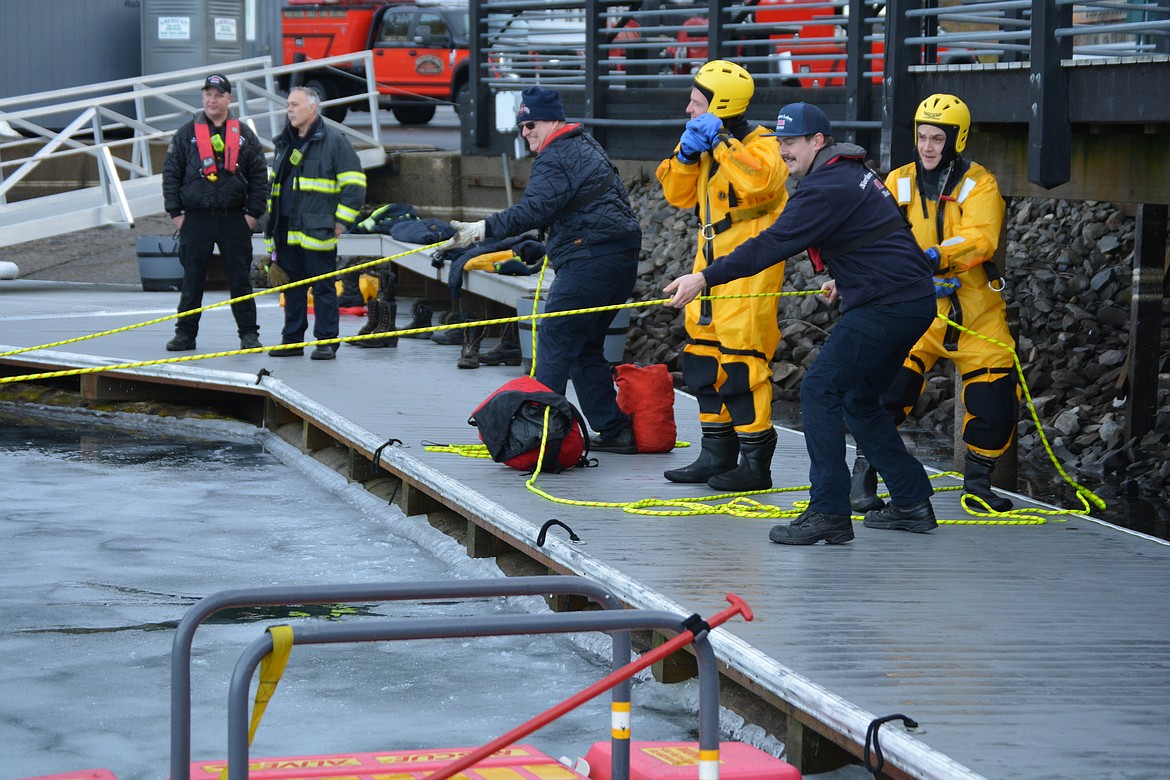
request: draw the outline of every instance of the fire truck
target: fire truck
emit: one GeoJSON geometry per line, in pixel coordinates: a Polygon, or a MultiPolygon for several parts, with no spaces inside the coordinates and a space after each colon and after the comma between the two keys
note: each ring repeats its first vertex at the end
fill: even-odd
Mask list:
{"type": "MultiPolygon", "coordinates": [[[[468,5],[437,2],[370,2],[366,0],[287,0],[282,10],[282,41],[284,62],[292,63],[369,50],[373,53],[374,74],[383,107],[389,108],[397,120],[404,125],[426,124],[433,118],[438,104],[451,102],[458,107],[468,87],[468,5]]],[[[313,87],[325,102],[364,90],[365,69],[358,65],[350,69],[325,68],[303,72],[303,84],[313,87]]],[[[349,108],[365,107],[357,104],[325,106],[322,113],[339,122],[349,108]]]]}

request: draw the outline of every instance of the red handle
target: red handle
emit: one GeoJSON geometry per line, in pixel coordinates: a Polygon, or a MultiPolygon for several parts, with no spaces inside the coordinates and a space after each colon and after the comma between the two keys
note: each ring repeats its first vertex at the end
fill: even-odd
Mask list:
{"type": "MultiPolygon", "coordinates": [[[[426,780],[446,780],[502,749],[510,745],[602,693],[687,644],[694,639],[693,631],[685,630],[668,641],[608,675],[585,689],[449,765],[428,775],[426,780]]],[[[707,622],[708,628],[715,628],[738,614],[742,614],[747,622],[755,617],[745,600],[730,592],[726,597],[731,606],[711,617],[707,622]]]]}

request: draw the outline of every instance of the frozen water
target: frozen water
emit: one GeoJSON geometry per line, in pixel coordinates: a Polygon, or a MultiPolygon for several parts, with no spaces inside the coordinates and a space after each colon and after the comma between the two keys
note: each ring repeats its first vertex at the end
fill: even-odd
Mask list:
{"type": "MultiPolygon", "coordinates": [[[[459,545],[418,518],[409,518],[268,434],[227,423],[175,423],[160,419],[126,427],[136,415],[15,418],[16,407],[0,407],[0,538],[4,539],[0,584],[0,780],[95,767],[109,768],[122,780],[166,778],[169,752],[169,657],[174,625],[197,598],[228,588],[266,585],[421,580],[502,576],[493,563],[468,559],[459,545]]],[[[297,647],[251,748],[254,756],[480,745],[585,687],[608,672],[608,638],[540,636],[297,647]]],[[[327,606],[249,610],[203,627],[196,634],[193,668],[193,759],[215,759],[226,755],[226,686],[241,649],[269,625],[331,613],[327,606]]],[[[695,686],[661,686],[643,677],[634,692],[634,735],[640,739],[696,739],[695,686]]],[[[576,756],[609,734],[608,697],[604,695],[527,739],[550,754],[576,756]]],[[[541,599],[355,605],[356,617],[338,607],[335,618],[479,615],[544,610],[541,599]]]]}

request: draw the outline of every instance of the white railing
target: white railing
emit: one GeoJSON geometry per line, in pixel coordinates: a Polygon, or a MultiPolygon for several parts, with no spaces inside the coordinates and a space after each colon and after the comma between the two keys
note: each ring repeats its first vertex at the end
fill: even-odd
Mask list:
{"type": "MultiPolygon", "coordinates": [[[[150,145],[164,143],[198,106],[204,77],[213,70],[227,75],[233,83],[233,111],[256,131],[267,152],[272,152],[272,140],[283,127],[287,101],[278,86],[296,81],[298,73],[330,66],[365,72],[364,91],[322,102],[323,106],[365,102],[376,116],[378,100],[370,51],[277,67],[266,57],[0,99],[0,121],[23,135],[0,142],[0,247],[104,224],[133,225],[135,217],[162,212],[161,178],[153,169],[150,145]],[[35,173],[49,171],[49,164],[81,157],[93,157],[97,168],[98,186],[82,181],[53,182],[65,192],[13,201],[9,196],[18,185],[31,183],[35,173]]],[[[382,164],[385,159],[379,122],[372,122],[368,133],[326,119],[350,139],[366,168],[382,164]]]]}

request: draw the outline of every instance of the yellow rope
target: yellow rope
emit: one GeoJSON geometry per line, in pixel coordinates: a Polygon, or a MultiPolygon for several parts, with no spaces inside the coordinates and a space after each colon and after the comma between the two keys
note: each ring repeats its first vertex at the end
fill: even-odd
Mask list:
{"type": "MultiPolygon", "coordinates": [[[[975,336],[1008,351],[1011,355],[1029,411],[1049,458],[1064,481],[1074,488],[1084,509],[1013,509],[998,513],[976,496],[966,495],[961,500],[964,510],[982,520],[943,520],[938,522],[959,524],[1020,525],[1042,524],[1045,516],[1057,516],[1091,511],[1090,505],[1105,510],[1105,502],[1069,476],[1051,448],[1040,421],[1016,350],[1009,345],[977,332],[938,314],[939,318],[961,331],[975,336]]],[[[664,298],[554,312],[538,313],[539,296],[548,263],[546,255],[538,282],[531,314],[302,342],[281,345],[282,348],[297,348],[426,333],[437,331],[533,321],[531,375],[535,376],[536,354],[536,321],[540,319],[662,305],[671,299],[664,298]]],[[[587,506],[622,509],[632,513],[662,515],[710,514],[734,514],[738,516],[759,516],[759,508],[744,509],[734,501],[729,503],[730,508],[710,507],[710,511],[695,511],[690,505],[736,495],[749,495],[805,490],[808,486],[686,499],[643,499],[638,502],[583,502],[553,497],[534,485],[539,467],[527,484],[529,489],[551,501],[587,506]],[[671,506],[685,503],[689,509],[659,512],[645,508],[654,505],[671,506]]],[[[192,310],[102,332],[37,346],[20,348],[0,353],[0,358],[66,345],[163,322],[225,306],[389,262],[420,251],[441,246],[443,241],[378,259],[192,310]]],[[[125,369],[194,361],[227,356],[264,352],[271,348],[261,347],[113,364],[0,378],[0,384],[84,375],[125,369]]],[[[823,292],[819,290],[765,292],[696,296],[697,300],[733,299],[819,295],[823,292]]],[[[785,517],[796,511],[775,509],[785,517]]],[[[446,445],[455,449],[464,445],[446,445]]]]}
{"type": "MultiPolygon", "coordinates": [[[[16,349],[0,353],[1,358],[36,350],[48,349],[102,337],[201,313],[263,296],[282,292],[288,289],[312,284],[318,281],[357,271],[377,265],[393,261],[425,249],[440,247],[444,242],[433,244],[412,249],[390,256],[379,258],[359,265],[347,267],[302,280],[271,288],[265,289],[217,303],[186,311],[173,314],[126,326],[55,342],[16,349]]],[[[217,356],[245,353],[257,350],[241,350],[216,353],[217,356]]]]}

